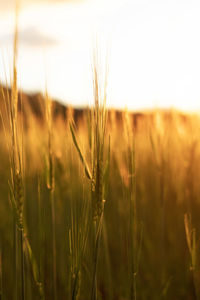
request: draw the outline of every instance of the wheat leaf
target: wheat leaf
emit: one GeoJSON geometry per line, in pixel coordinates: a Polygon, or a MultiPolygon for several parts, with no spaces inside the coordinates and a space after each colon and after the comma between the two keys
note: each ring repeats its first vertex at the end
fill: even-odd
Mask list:
{"type": "Polygon", "coordinates": [[[73,141],[79,155],[81,161],[85,169],[85,173],[88,178],[88,179],[92,180],[91,172],[90,171],[86,161],[78,144],[75,132],[73,123],[71,121],[70,124],[70,129],[73,141]]]}

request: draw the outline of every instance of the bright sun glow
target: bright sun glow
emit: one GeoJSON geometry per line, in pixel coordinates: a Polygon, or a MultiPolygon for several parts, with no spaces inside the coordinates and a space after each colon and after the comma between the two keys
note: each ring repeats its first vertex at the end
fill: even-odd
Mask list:
{"type": "MultiPolygon", "coordinates": [[[[133,109],[142,109],[155,107],[174,107],[185,110],[200,110],[200,21],[199,17],[200,9],[199,1],[185,0],[170,0],[166,1],[160,0],[89,0],[83,1],[53,2],[27,6],[21,11],[19,29],[20,34],[19,55],[18,63],[19,69],[19,80],[22,88],[29,91],[38,90],[43,90],[47,79],[49,93],[54,97],[75,105],[86,105],[92,101],[92,51],[96,37],[99,42],[100,52],[108,52],[109,74],[108,97],[108,106],[119,107],[133,109]]],[[[6,73],[9,78],[11,65],[12,49],[13,16],[8,11],[1,16],[0,26],[1,58],[0,65],[1,69],[0,76],[4,82],[6,73]]],[[[102,53],[102,63],[106,59],[102,53]]]]}

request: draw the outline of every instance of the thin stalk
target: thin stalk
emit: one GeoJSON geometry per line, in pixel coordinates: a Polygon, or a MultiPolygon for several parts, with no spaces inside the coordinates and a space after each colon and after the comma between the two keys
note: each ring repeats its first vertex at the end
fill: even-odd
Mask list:
{"type": "Polygon", "coordinates": [[[98,59],[98,53],[94,53],[94,60],[93,71],[94,81],[93,79],[94,95],[95,105],[93,115],[93,122],[92,126],[94,143],[93,141],[93,163],[92,170],[93,178],[91,188],[93,211],[93,217],[95,238],[94,249],[94,261],[92,281],[91,300],[97,300],[97,271],[99,251],[99,246],[101,235],[103,221],[105,197],[105,184],[104,175],[106,171],[106,168],[104,164],[104,148],[106,125],[107,116],[105,107],[106,103],[107,74],[107,68],[104,77],[100,72],[101,68],[100,67],[98,59]],[[103,86],[103,94],[102,92],[101,79],[104,79],[103,86]]]}
{"type": "Polygon", "coordinates": [[[96,300],[97,298],[97,270],[98,262],[99,250],[99,246],[101,235],[102,227],[103,215],[103,211],[100,219],[97,227],[97,224],[95,224],[95,237],[96,235],[95,242],[94,260],[93,274],[92,278],[92,282],[91,299],[92,300],[96,300]]]}
{"type": "Polygon", "coordinates": [[[50,194],[51,215],[52,235],[52,246],[53,266],[52,274],[53,286],[53,290],[54,300],[57,300],[57,276],[56,255],[56,238],[55,217],[55,206],[54,189],[55,191],[54,182],[54,163],[52,145],[52,103],[50,99],[49,98],[47,91],[46,92],[46,112],[48,131],[48,179],[47,186],[49,190],[50,194]]]}
{"type": "MultiPolygon", "coordinates": [[[[41,201],[41,184],[40,179],[38,174],[38,223],[39,239],[39,249],[44,249],[43,248],[43,234],[42,219],[42,215],[41,210],[42,212],[41,201]]],[[[39,252],[39,268],[38,266],[39,272],[39,276],[41,279],[42,275],[42,269],[43,255],[43,251],[41,250],[39,252]]]]}
{"type": "Polygon", "coordinates": [[[23,227],[20,231],[20,242],[21,258],[21,273],[22,271],[21,278],[22,282],[21,283],[21,295],[23,300],[25,299],[25,281],[24,266],[24,258],[23,243],[23,227]]]}
{"type": "Polygon", "coordinates": [[[17,223],[15,214],[14,213],[13,222],[13,257],[14,273],[15,278],[14,287],[14,299],[17,300],[18,297],[17,296],[18,293],[17,292],[18,283],[17,264],[18,251],[17,242],[17,225],[16,225],[17,223]]]}
{"type": "Polygon", "coordinates": [[[18,120],[17,116],[18,110],[18,91],[17,68],[18,44],[18,21],[19,7],[19,3],[20,2],[16,1],[16,13],[15,24],[14,45],[13,68],[13,77],[12,96],[11,100],[12,100],[10,112],[11,121],[12,139],[12,167],[11,171],[13,190],[14,199],[17,211],[17,218],[18,226],[17,226],[19,234],[20,242],[21,270],[21,296],[22,300],[25,300],[25,285],[24,278],[25,280],[24,271],[24,264],[23,241],[23,197],[22,166],[22,162],[21,153],[19,145],[18,124],[18,120]]]}
{"type": "Polygon", "coordinates": [[[136,234],[137,236],[136,205],[136,184],[135,149],[135,128],[131,126],[130,121],[130,117],[126,111],[124,120],[125,124],[125,133],[127,141],[127,149],[128,147],[127,159],[129,172],[129,176],[130,180],[128,192],[130,217],[129,221],[130,231],[130,259],[131,263],[130,278],[130,300],[137,300],[137,284],[136,280],[137,274],[137,239],[136,234]]]}
{"type": "Polygon", "coordinates": [[[0,300],[3,300],[3,280],[2,275],[3,277],[2,262],[2,251],[0,248],[0,300]]]}
{"type": "Polygon", "coordinates": [[[192,273],[192,276],[195,294],[195,298],[198,300],[200,299],[200,292],[198,276],[199,270],[197,262],[197,249],[196,236],[196,232],[195,228],[192,227],[191,215],[185,214],[184,217],[184,221],[186,238],[191,260],[191,265],[190,269],[192,273]]]}
{"type": "Polygon", "coordinates": [[[55,207],[54,196],[54,192],[52,189],[50,192],[51,206],[52,224],[52,242],[53,260],[53,287],[54,299],[56,300],[57,298],[57,274],[56,257],[56,241],[55,224],[55,207]]]}
{"type": "Polygon", "coordinates": [[[131,294],[130,298],[134,300],[138,299],[137,298],[136,287],[137,289],[136,282],[136,277],[137,273],[136,266],[136,201],[135,203],[136,197],[135,193],[136,189],[135,178],[134,174],[135,170],[135,164],[133,150],[130,153],[131,174],[129,175],[131,176],[130,181],[130,227],[131,237],[130,241],[131,245],[131,294]]]}
{"type": "Polygon", "coordinates": [[[112,282],[111,269],[110,256],[108,244],[107,229],[105,221],[104,222],[102,226],[103,243],[104,245],[105,257],[107,269],[108,281],[107,279],[108,293],[108,299],[113,299],[113,286],[112,282]]]}

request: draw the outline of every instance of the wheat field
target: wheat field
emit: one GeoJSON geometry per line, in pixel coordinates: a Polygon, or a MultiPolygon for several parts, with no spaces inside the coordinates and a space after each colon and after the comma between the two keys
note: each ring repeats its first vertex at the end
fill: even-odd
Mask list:
{"type": "Polygon", "coordinates": [[[50,99],[47,90],[41,101],[36,97],[25,96],[18,88],[17,75],[17,25],[14,43],[13,79],[11,88],[1,86],[0,95],[0,279],[0,300],[33,300],[42,299],[51,300],[78,299],[82,300],[169,299],[200,299],[200,264],[199,255],[200,221],[199,217],[200,205],[200,118],[198,114],[184,114],[173,110],[134,114],[128,111],[117,111],[106,108],[106,93],[107,79],[105,75],[102,85],[97,61],[94,60],[93,73],[94,105],[87,109],[79,111],[80,118],[76,118],[77,110],[69,107],[60,106],[50,99]]]}
{"type": "Polygon", "coordinates": [[[52,102],[46,94],[42,109],[43,115],[42,122],[26,106],[27,119],[17,108],[19,96],[15,79],[11,93],[2,88],[1,94],[2,104],[1,112],[0,167],[0,217],[0,285],[1,299],[122,299],[200,299],[199,284],[200,277],[199,254],[200,223],[199,219],[200,199],[200,141],[199,136],[200,120],[198,115],[184,115],[175,111],[167,112],[157,111],[138,115],[125,111],[120,113],[113,110],[108,111],[98,97],[98,78],[94,77],[94,86],[96,90],[94,107],[85,110],[78,122],[74,122],[75,111],[71,108],[66,108],[66,119],[52,115],[52,102]]]}

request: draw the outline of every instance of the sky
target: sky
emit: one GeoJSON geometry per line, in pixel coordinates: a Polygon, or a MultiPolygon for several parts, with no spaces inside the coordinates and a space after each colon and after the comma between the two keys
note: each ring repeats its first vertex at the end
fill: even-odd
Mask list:
{"type": "MultiPolygon", "coordinates": [[[[107,61],[108,68],[107,105],[118,108],[127,108],[133,110],[138,110],[155,108],[175,108],[183,110],[200,110],[200,0],[97,0],[39,1],[23,0],[21,4],[19,19],[18,77],[20,87],[26,91],[44,91],[46,84],[50,95],[55,98],[72,105],[79,106],[92,104],[93,100],[92,66],[94,49],[98,48],[99,59],[102,74],[107,61]]],[[[14,0],[0,0],[0,79],[4,82],[10,78],[12,71],[13,35],[14,21],[14,0]]]]}

